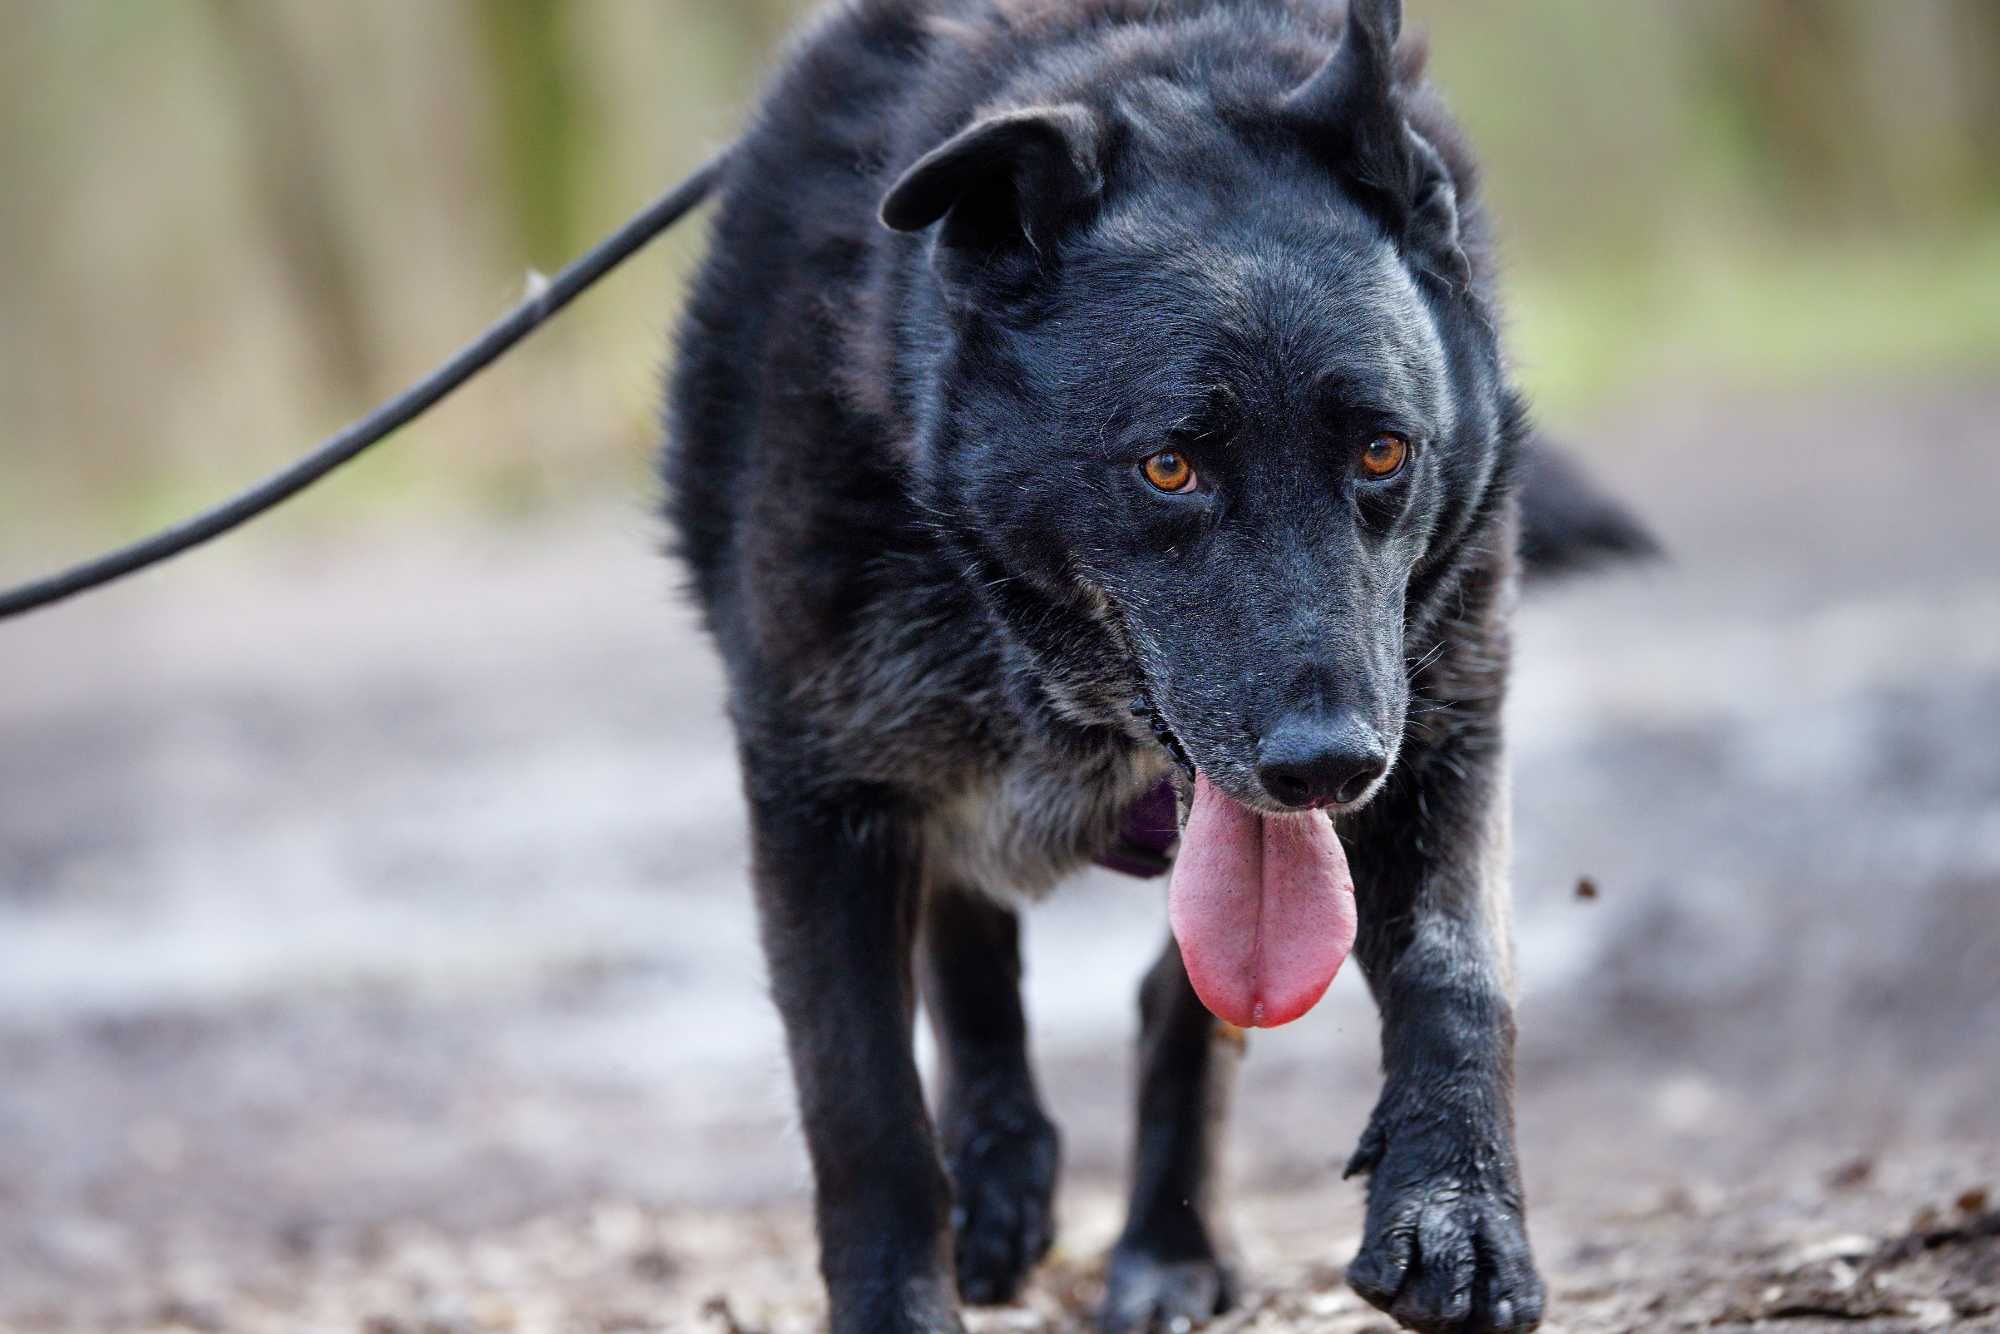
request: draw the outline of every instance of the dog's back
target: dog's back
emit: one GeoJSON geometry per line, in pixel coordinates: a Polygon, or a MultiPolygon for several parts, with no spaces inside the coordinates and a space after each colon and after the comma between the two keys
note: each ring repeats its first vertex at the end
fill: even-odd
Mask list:
{"type": "MultiPolygon", "coordinates": [[[[810,473],[815,502],[854,483],[856,469],[873,474],[887,464],[890,442],[882,422],[866,419],[841,392],[843,309],[857,300],[877,238],[878,173],[893,151],[898,120],[928,45],[919,4],[866,3],[831,9],[804,37],[733,156],[722,184],[713,244],[685,313],[670,400],[665,473],[677,543],[719,631],[728,625],[743,557],[734,535],[758,497],[794,490],[783,470],[802,467],[810,473]],[[777,453],[783,439],[810,444],[789,456],[777,453]],[[810,432],[785,431],[786,419],[810,422],[810,432]]],[[[875,494],[860,487],[847,511],[864,541],[906,521],[891,487],[875,494]]],[[[756,519],[803,541],[802,522],[819,541],[841,537],[806,513],[773,504],[756,519]]]]}

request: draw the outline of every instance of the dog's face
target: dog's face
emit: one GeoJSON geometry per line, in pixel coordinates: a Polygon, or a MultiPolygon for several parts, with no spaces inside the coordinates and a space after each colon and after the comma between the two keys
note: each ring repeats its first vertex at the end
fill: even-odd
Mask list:
{"type": "MultiPolygon", "coordinates": [[[[931,489],[997,578],[1021,579],[1090,608],[1123,641],[1142,689],[1211,782],[1236,801],[1265,810],[1356,807],[1375,793],[1394,761],[1410,700],[1405,630],[1412,581],[1482,506],[1501,471],[1506,392],[1493,332],[1412,244],[1408,217],[1349,181],[1320,145],[1260,144],[1171,99],[1156,107],[1121,106],[1122,129],[1107,130],[1107,114],[1072,106],[995,118],[920,163],[884,208],[892,226],[944,218],[933,261],[957,336],[923,458],[931,489]]],[[[1435,211],[1438,163],[1403,164],[1413,198],[1435,211]]]]}

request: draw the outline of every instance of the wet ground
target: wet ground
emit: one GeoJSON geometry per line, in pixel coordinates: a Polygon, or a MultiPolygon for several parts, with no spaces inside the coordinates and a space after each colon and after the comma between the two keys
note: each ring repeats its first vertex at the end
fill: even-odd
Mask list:
{"type": "MultiPolygon", "coordinates": [[[[369,533],[303,547],[282,524],[93,602],[0,632],[0,1330],[810,1330],[816,1317],[799,1145],[743,889],[744,840],[716,674],[637,505],[523,529],[369,533]]],[[[1515,709],[1522,1004],[1521,1129],[1536,1237],[1560,1330],[2000,1328],[2000,521],[2000,387],[1831,388],[1780,399],[1660,393],[1574,430],[1668,539],[1672,564],[1540,595],[1523,612],[1515,709]]],[[[1338,1282],[1359,1235],[1359,1189],[1336,1175],[1375,1093],[1373,1016],[1358,977],[1346,974],[1308,1022],[1254,1040],[1230,1148],[1249,1304],[1223,1329],[1332,1332],[1383,1328],[1338,1282]]],[[[1080,881],[1030,917],[1030,988],[1038,1054],[1069,1157],[1059,1255],[1024,1307],[979,1317],[983,1330],[1070,1330],[1090,1299],[1126,1149],[1134,986],[1164,927],[1158,887],[1103,876],[1080,881]]]]}

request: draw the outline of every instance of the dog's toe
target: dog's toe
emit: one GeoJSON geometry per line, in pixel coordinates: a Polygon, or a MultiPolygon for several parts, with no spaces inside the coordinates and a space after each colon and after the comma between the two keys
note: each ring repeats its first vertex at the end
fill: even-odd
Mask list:
{"type": "Polygon", "coordinates": [[[1227,1310],[1234,1300],[1232,1279],[1225,1266],[1213,1259],[1167,1261],[1141,1249],[1121,1247],[1113,1253],[1107,1275],[1107,1292],[1097,1320],[1103,1334],[1136,1334],[1196,1327],[1227,1310]]]}
{"type": "Polygon", "coordinates": [[[1543,1288],[1535,1271],[1517,1213],[1476,1193],[1442,1192],[1430,1200],[1397,1213],[1389,1224],[1369,1237],[1348,1271],[1349,1281],[1361,1295],[1406,1327],[1424,1334],[1527,1334],[1537,1328],[1542,1318],[1543,1288]]]}

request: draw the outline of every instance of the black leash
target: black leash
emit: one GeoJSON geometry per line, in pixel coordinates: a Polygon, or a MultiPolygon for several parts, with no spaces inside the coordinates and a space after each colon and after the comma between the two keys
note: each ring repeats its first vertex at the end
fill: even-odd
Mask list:
{"type": "Polygon", "coordinates": [[[230,499],[151,536],[58,573],[0,592],[0,620],[18,616],[136,573],[226,533],[292,497],[418,417],[472,378],[650,241],[702,203],[712,191],[729,156],[726,149],[570,265],[424,379],[329,438],[299,460],[230,499]]]}

